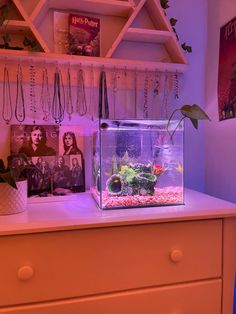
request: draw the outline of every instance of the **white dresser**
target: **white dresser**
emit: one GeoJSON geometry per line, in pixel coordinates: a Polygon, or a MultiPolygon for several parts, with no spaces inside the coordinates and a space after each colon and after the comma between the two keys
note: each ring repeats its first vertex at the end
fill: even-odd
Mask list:
{"type": "Polygon", "coordinates": [[[0,313],[31,314],[158,314],[232,314],[234,275],[236,266],[236,205],[194,191],[186,190],[186,206],[176,206],[103,211],[99,210],[88,192],[75,196],[73,200],[65,200],[58,202],[45,202],[28,204],[28,212],[12,216],[0,217],[0,313]]]}

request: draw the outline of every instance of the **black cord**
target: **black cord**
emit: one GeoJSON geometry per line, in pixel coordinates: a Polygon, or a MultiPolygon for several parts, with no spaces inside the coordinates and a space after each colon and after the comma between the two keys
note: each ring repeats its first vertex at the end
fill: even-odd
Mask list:
{"type": "Polygon", "coordinates": [[[106,78],[106,74],[104,70],[102,70],[100,74],[99,85],[99,103],[98,114],[99,118],[102,118],[109,119],[109,109],[108,100],[107,89],[106,78]],[[104,116],[103,113],[103,106],[104,108],[104,116]]]}
{"type": "Polygon", "coordinates": [[[54,74],[54,92],[52,106],[52,117],[55,121],[56,124],[60,124],[63,120],[64,119],[65,105],[65,93],[62,78],[61,72],[57,67],[56,70],[54,74]],[[61,98],[61,94],[62,92],[62,96],[61,98]],[[62,98],[63,96],[63,100],[62,98]]]}
{"type": "Polygon", "coordinates": [[[2,117],[3,119],[8,125],[11,120],[13,115],[12,103],[11,98],[10,84],[9,77],[9,73],[7,68],[5,64],[4,68],[3,83],[3,100],[2,117]]]}
{"type": "Polygon", "coordinates": [[[23,86],[22,69],[20,64],[18,64],[17,77],[17,85],[16,96],[15,115],[16,120],[20,123],[22,123],[25,119],[25,104],[23,86]]]}

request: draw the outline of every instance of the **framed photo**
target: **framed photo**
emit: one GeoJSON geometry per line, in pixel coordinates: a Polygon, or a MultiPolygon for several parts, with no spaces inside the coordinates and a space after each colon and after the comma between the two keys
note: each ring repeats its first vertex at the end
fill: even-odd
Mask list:
{"type": "Polygon", "coordinates": [[[40,171],[32,171],[28,177],[28,187],[29,195],[42,194],[59,194],[77,192],[84,192],[85,190],[84,156],[83,131],[80,126],[67,126],[47,125],[12,125],[11,128],[11,143],[10,141],[11,154],[23,153],[28,156],[29,162],[37,166],[40,171]]]}

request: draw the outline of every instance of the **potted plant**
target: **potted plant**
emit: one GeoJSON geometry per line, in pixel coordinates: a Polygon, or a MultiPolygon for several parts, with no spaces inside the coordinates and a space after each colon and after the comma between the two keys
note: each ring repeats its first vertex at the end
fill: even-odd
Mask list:
{"type": "Polygon", "coordinates": [[[30,174],[31,176],[33,172],[41,172],[38,168],[30,162],[25,154],[19,154],[15,155],[8,156],[8,161],[6,167],[2,159],[0,159],[0,215],[5,215],[19,213],[25,211],[27,203],[27,179],[30,174]]]}

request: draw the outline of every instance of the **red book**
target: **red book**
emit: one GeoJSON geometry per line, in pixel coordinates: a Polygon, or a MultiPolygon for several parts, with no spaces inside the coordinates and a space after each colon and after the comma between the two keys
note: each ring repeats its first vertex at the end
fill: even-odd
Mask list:
{"type": "Polygon", "coordinates": [[[75,55],[96,56],[100,56],[100,20],[97,18],[79,15],[73,14],[69,14],[69,54],[75,55]]]}

